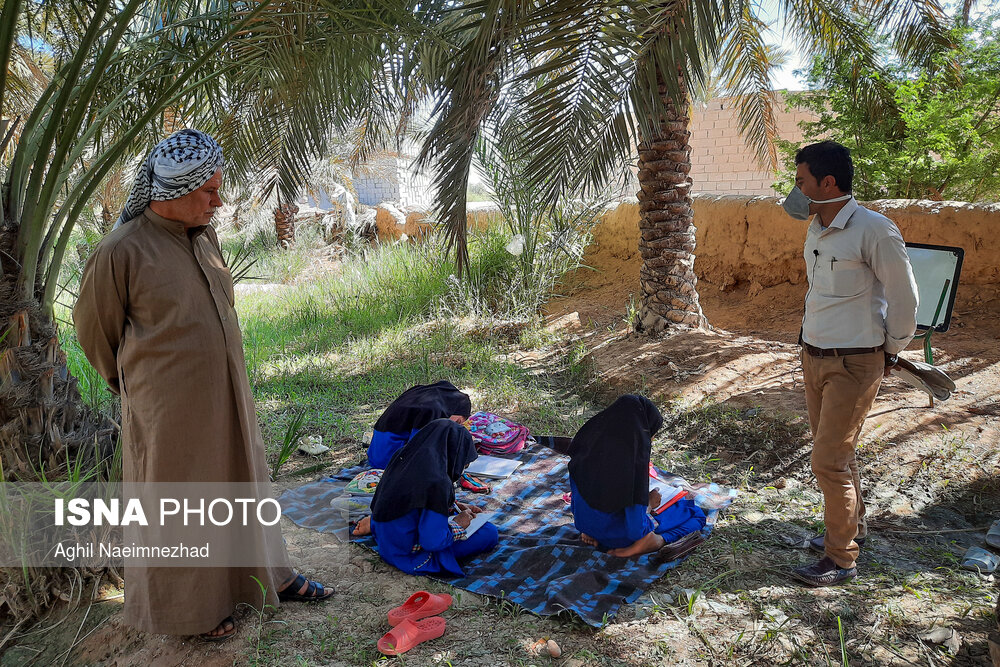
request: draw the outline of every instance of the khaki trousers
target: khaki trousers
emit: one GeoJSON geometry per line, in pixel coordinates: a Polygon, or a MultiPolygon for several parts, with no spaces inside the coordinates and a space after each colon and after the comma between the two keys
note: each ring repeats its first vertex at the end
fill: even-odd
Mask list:
{"type": "Polygon", "coordinates": [[[814,357],[804,350],[801,352],[808,413],[814,444],[811,458],[812,468],[824,496],[825,554],[842,568],[854,568],[859,549],[853,538],[866,536],[865,511],[856,456],[856,447],[862,425],[876,397],[884,373],[884,355],[882,351],[837,357],[814,357]]]}

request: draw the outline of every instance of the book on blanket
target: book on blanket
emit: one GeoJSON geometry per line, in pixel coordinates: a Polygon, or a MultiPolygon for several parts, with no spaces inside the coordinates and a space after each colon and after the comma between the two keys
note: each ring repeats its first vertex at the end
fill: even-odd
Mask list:
{"type": "Polygon", "coordinates": [[[521,465],[520,461],[513,460],[485,455],[479,455],[477,459],[471,463],[465,471],[467,474],[498,479],[503,479],[508,477],[521,465]]]}
{"type": "Polygon", "coordinates": [[[484,511],[475,515],[472,519],[469,526],[465,530],[466,539],[467,538],[474,534],[476,531],[493,518],[496,512],[490,511],[484,511]]]}
{"type": "Polygon", "coordinates": [[[683,488],[667,484],[655,476],[651,475],[649,489],[659,491],[661,498],[661,503],[656,509],[652,510],[652,514],[657,515],[661,513],[680,499],[687,495],[687,491],[683,488]]]}

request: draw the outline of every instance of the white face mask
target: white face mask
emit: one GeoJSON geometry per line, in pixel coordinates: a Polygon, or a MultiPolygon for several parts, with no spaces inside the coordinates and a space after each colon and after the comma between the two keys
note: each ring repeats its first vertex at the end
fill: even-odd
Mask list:
{"type": "Polygon", "coordinates": [[[839,197],[825,200],[814,200],[805,195],[796,185],[780,203],[786,212],[793,218],[804,221],[809,219],[810,215],[810,205],[814,203],[819,204],[833,203],[851,199],[853,195],[849,193],[839,197]]]}

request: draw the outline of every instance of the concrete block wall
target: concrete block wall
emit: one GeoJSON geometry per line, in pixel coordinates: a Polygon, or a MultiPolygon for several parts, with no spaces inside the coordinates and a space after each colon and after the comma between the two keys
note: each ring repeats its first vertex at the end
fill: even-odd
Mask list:
{"type": "Polygon", "coordinates": [[[400,197],[399,181],[394,179],[366,176],[354,179],[354,184],[359,203],[374,206],[385,201],[399,201],[400,197]]]}
{"type": "Polygon", "coordinates": [[[399,159],[394,153],[384,153],[358,168],[353,175],[353,185],[361,204],[373,206],[385,201],[400,201],[400,180],[398,163],[399,159]]]}
{"type": "Polygon", "coordinates": [[[375,206],[382,202],[395,202],[407,207],[427,207],[433,203],[430,174],[416,169],[413,163],[420,146],[409,140],[402,148],[402,153],[384,153],[361,167],[355,172],[353,182],[360,203],[375,206]]]}
{"type": "Polygon", "coordinates": [[[434,193],[432,189],[430,175],[426,172],[417,170],[410,164],[402,164],[400,168],[400,202],[407,207],[419,207],[423,208],[430,207],[434,200],[434,193]]]}
{"type": "MultiPolygon", "coordinates": [[[[766,196],[778,194],[770,187],[776,178],[770,171],[762,168],[758,162],[755,154],[746,144],[741,135],[737,108],[732,98],[717,98],[705,103],[694,103],[691,118],[691,175],[694,192],[717,194],[762,195],[766,196]]],[[[800,110],[784,111],[785,101],[779,96],[776,116],[778,135],[783,139],[795,142],[801,140],[802,133],[797,124],[805,120],[814,120],[814,116],[800,110]]]]}

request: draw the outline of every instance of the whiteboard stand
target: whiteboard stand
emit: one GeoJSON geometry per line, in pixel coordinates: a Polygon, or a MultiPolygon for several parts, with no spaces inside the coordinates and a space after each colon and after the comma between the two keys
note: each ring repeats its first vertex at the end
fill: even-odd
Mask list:
{"type": "Polygon", "coordinates": [[[933,354],[931,344],[931,338],[934,332],[946,332],[950,326],[964,255],[964,249],[957,247],[911,243],[906,243],[906,249],[917,285],[919,304],[917,315],[917,329],[924,332],[915,338],[922,340],[926,364],[933,364],[933,354]]]}

